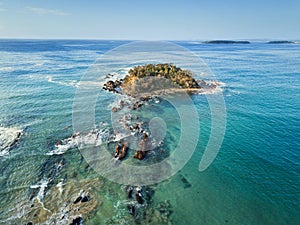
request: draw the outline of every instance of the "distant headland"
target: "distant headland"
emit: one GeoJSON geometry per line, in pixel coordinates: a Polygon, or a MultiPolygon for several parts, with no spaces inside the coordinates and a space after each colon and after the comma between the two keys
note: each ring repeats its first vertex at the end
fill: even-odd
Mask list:
{"type": "MultiPolygon", "coordinates": [[[[251,44],[251,42],[246,40],[239,41],[231,40],[211,40],[202,42],[204,44],[251,44]]],[[[262,43],[269,44],[297,44],[298,42],[291,41],[287,40],[278,40],[274,41],[266,41],[262,43]]]]}

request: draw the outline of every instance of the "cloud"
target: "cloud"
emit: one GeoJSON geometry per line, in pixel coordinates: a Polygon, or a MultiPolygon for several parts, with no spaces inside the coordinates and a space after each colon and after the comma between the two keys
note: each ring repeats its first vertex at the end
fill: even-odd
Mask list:
{"type": "Polygon", "coordinates": [[[46,14],[50,15],[65,16],[70,15],[70,14],[59,10],[43,8],[35,7],[29,7],[29,6],[25,8],[26,10],[39,15],[48,15],[46,14]]]}

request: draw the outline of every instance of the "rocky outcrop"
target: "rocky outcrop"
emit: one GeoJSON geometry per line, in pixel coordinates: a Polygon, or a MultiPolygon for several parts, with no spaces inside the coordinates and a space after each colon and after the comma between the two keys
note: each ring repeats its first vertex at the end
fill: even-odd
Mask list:
{"type": "Polygon", "coordinates": [[[129,146],[129,144],[130,143],[126,142],[123,144],[120,142],[119,142],[116,147],[114,156],[116,159],[121,160],[125,158],[126,157],[129,146]]]}
{"type": "Polygon", "coordinates": [[[135,152],[134,158],[136,158],[140,160],[143,160],[146,156],[147,152],[141,151],[140,152],[139,150],[135,152]]]}
{"type": "Polygon", "coordinates": [[[147,153],[148,148],[147,150],[148,140],[148,135],[145,133],[144,132],[142,140],[140,144],[141,148],[141,150],[136,151],[134,157],[135,158],[140,159],[138,160],[142,160],[146,157],[147,153]]]}
{"type": "Polygon", "coordinates": [[[23,132],[22,130],[15,128],[10,128],[0,127],[0,156],[7,154],[8,154],[11,149],[18,144],[21,136],[23,132]]]}
{"type": "Polygon", "coordinates": [[[122,148],[121,153],[118,158],[120,160],[124,159],[126,156],[129,144],[127,141],[125,144],[123,144],[122,148]]]}
{"type": "Polygon", "coordinates": [[[114,81],[110,80],[108,81],[103,85],[103,89],[111,92],[119,93],[118,87],[119,88],[121,86],[122,82],[123,81],[119,80],[114,81]]]}

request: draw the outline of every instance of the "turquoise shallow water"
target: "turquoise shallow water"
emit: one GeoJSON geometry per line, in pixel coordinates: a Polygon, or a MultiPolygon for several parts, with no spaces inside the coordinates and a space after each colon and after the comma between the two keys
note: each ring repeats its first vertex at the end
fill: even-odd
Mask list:
{"type": "MultiPolygon", "coordinates": [[[[198,166],[209,138],[211,122],[209,106],[205,95],[191,96],[200,116],[201,132],[196,150],[191,159],[181,171],[166,181],[150,187],[153,192],[149,206],[158,214],[159,203],[169,202],[167,221],[151,220],[146,216],[141,223],[160,224],[171,222],[175,224],[300,224],[300,177],[300,157],[299,153],[300,117],[299,103],[300,97],[300,45],[269,45],[261,43],[255,43],[247,45],[214,45],[185,42],[176,43],[190,50],[203,59],[218,79],[226,84],[222,88],[226,104],[227,118],[226,132],[221,149],[215,160],[207,170],[199,173],[198,166]]],[[[50,155],[58,140],[67,140],[72,134],[72,112],[73,100],[78,83],[81,77],[94,62],[104,53],[129,41],[86,41],[0,40],[0,126],[6,133],[23,130],[19,142],[8,152],[0,156],[0,224],[24,224],[30,221],[42,224],[55,224],[55,218],[62,215],[63,205],[68,201],[72,201],[81,190],[89,190],[92,200],[86,209],[81,209],[84,224],[127,224],[134,224],[134,218],[127,212],[126,203],[127,199],[122,186],[100,176],[87,164],[76,147],[71,147],[63,155],[50,155]],[[63,180],[64,191],[59,195],[59,183],[63,180]],[[59,162],[65,164],[61,169],[59,162]],[[40,188],[45,183],[45,189],[40,188]]],[[[166,143],[171,152],[178,137],[178,128],[174,112],[164,105],[156,105],[155,113],[174,119],[174,127],[169,127],[166,143]]],[[[110,94],[104,95],[98,98],[96,121],[109,123],[110,111],[107,106],[111,101],[110,94]]],[[[126,68],[120,68],[118,73],[123,74],[126,68]]]]}

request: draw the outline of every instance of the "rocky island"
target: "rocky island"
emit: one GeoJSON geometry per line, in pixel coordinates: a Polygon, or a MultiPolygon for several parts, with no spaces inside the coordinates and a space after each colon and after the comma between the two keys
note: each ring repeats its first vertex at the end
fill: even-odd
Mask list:
{"type": "Polygon", "coordinates": [[[250,42],[248,41],[241,41],[225,40],[213,40],[211,41],[207,41],[203,43],[208,44],[250,44],[250,42]]]}
{"type": "Polygon", "coordinates": [[[266,43],[268,44],[294,44],[294,42],[292,41],[282,40],[278,40],[280,41],[270,41],[266,43]]]}
{"type": "Polygon", "coordinates": [[[193,73],[189,70],[185,70],[178,67],[170,63],[164,64],[149,64],[141,66],[136,66],[128,71],[128,75],[126,75],[123,79],[115,80],[116,81],[110,80],[103,85],[103,89],[108,91],[113,92],[120,94],[125,94],[134,97],[141,97],[145,92],[149,92],[156,93],[160,91],[184,91],[195,92],[200,91],[203,89],[210,89],[215,88],[218,84],[218,82],[211,82],[209,83],[203,80],[197,80],[193,77],[193,73]]]}

